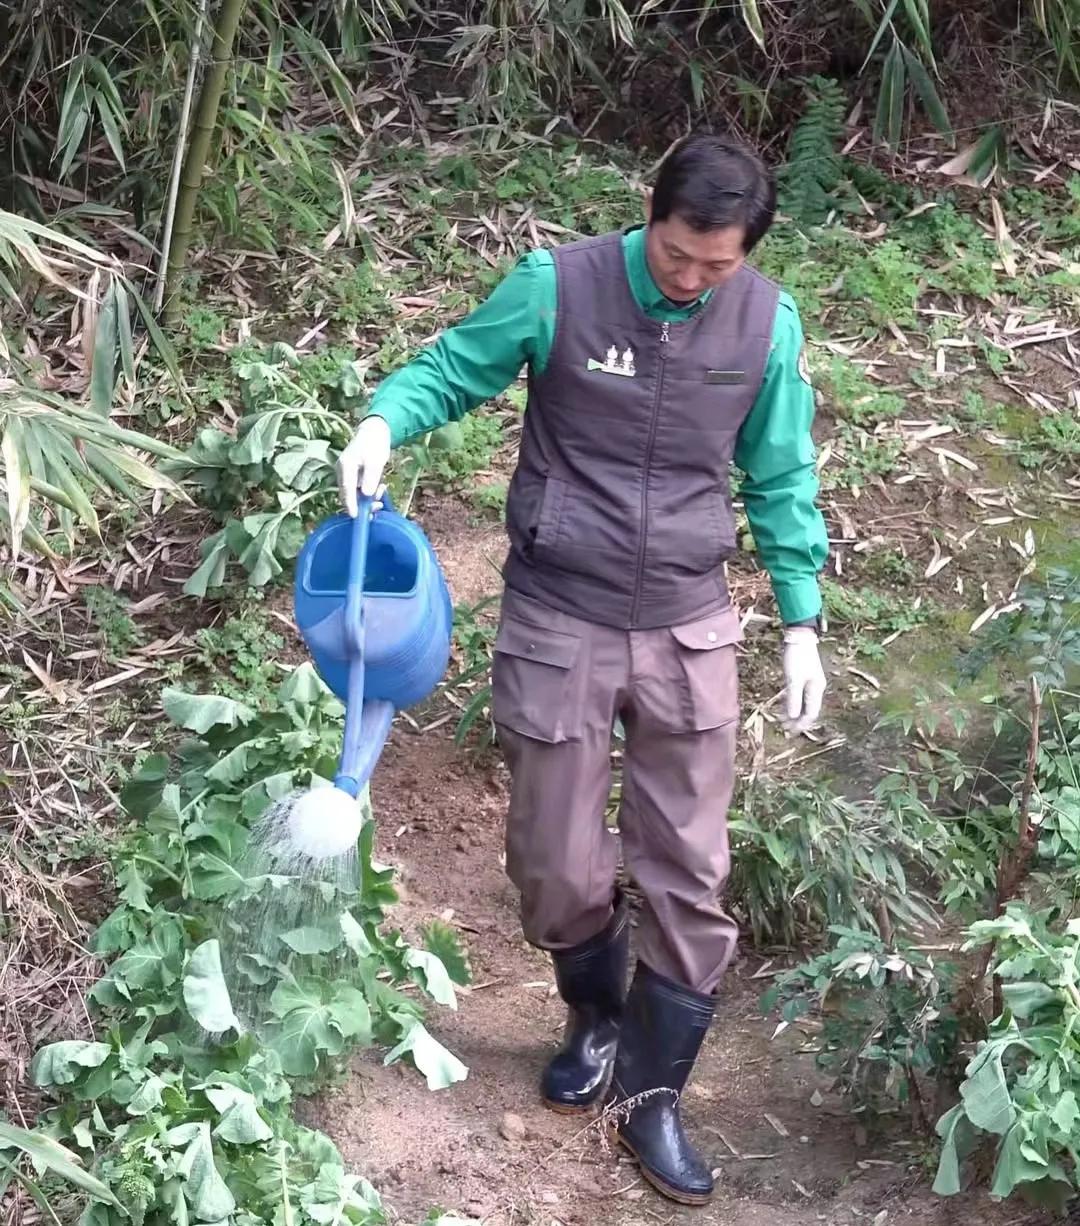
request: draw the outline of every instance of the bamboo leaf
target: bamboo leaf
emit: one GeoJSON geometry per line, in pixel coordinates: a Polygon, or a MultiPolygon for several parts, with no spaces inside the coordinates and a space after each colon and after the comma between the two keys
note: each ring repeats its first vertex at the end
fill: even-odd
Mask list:
{"type": "Polygon", "coordinates": [[[93,349],[93,357],[90,384],[90,403],[94,410],[103,417],[108,417],[111,409],[115,390],[117,349],[117,324],[116,281],[111,281],[96,320],[93,349]]]}
{"type": "Polygon", "coordinates": [[[763,25],[757,0],[740,0],[741,13],[745,24],[750,33],[762,51],[766,51],[766,46],[763,25]]]}
{"type": "Polygon", "coordinates": [[[75,113],[72,123],[71,131],[64,147],[64,154],[58,174],[61,180],[66,178],[77,155],[90,118],[90,111],[88,103],[84,108],[75,113]]]}
{"type": "Polygon", "coordinates": [[[18,1148],[36,1163],[99,1200],[120,1210],[120,1203],[104,1183],[83,1169],[76,1155],[49,1137],[22,1129],[0,1120],[0,1148],[18,1148]]]}
{"type": "Polygon", "coordinates": [[[929,28],[928,11],[924,11],[924,4],[919,0],[904,0],[905,7],[909,21],[916,34],[917,39],[930,63],[935,64],[933,49],[929,28]]]}
{"type": "Polygon", "coordinates": [[[125,451],[114,450],[109,453],[108,458],[115,467],[132,478],[141,486],[147,489],[164,491],[184,502],[191,502],[183,490],[173,479],[125,451]]]}
{"type": "Polygon", "coordinates": [[[4,481],[7,491],[7,514],[12,556],[18,556],[24,530],[29,522],[30,500],[30,472],[23,445],[23,423],[17,418],[8,416],[0,448],[4,469],[4,481]]]}
{"type": "Polygon", "coordinates": [[[88,62],[90,74],[95,82],[98,90],[118,121],[126,125],[126,119],[121,96],[105,64],[99,59],[95,57],[89,57],[88,62]]]}
{"type": "Polygon", "coordinates": [[[952,137],[952,126],[944,104],[929,74],[919,58],[903,46],[903,52],[909,76],[929,117],[940,133],[952,137]]]}
{"type": "Polygon", "coordinates": [[[864,71],[872,59],[884,34],[891,26],[891,21],[900,0],[891,0],[872,41],[864,61],[860,69],[860,74],[864,71]]]}
{"type": "Polygon", "coordinates": [[[123,151],[123,145],[118,124],[116,118],[105,97],[101,92],[96,91],[94,95],[95,108],[101,123],[111,150],[121,170],[126,174],[126,166],[123,151]]]}
{"type": "Polygon", "coordinates": [[[906,86],[906,74],[902,46],[899,40],[895,40],[883,66],[882,81],[875,124],[875,137],[888,143],[894,150],[898,148],[903,130],[903,117],[906,86]]]}
{"type": "Polygon", "coordinates": [[[155,349],[179,387],[183,388],[185,384],[173,346],[159,326],[149,306],[141,295],[132,290],[132,296],[155,349]]]}
{"type": "Polygon", "coordinates": [[[123,284],[116,282],[117,332],[123,373],[129,387],[133,388],[136,380],[133,344],[133,335],[128,290],[123,284]]]}
{"type": "Polygon", "coordinates": [[[66,493],[72,506],[72,510],[79,520],[95,534],[100,537],[100,527],[96,512],[87,494],[70,468],[60,460],[51,466],[57,483],[66,493]]]}

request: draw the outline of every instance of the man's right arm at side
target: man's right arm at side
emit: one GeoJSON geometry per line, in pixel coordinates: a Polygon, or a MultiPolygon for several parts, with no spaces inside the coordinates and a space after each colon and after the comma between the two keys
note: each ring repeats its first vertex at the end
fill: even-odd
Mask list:
{"type": "Polygon", "coordinates": [[[364,421],[338,461],[338,478],[346,508],[355,515],[355,490],[359,485],[365,493],[374,494],[391,448],[465,416],[483,402],[503,393],[527,363],[540,371],[546,363],[554,328],[556,302],[554,266],[549,252],[536,250],[523,258],[482,304],[378,386],[364,421]]]}

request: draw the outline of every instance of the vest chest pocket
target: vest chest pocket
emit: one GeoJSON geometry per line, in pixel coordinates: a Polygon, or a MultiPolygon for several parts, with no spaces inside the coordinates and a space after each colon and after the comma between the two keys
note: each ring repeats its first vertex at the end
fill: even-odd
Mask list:
{"type": "Polygon", "coordinates": [[[497,634],[492,669],[492,704],[495,723],[527,737],[551,744],[580,740],[582,735],[584,702],[579,665],[582,641],[574,636],[539,627],[512,617],[505,617],[497,634]]]}

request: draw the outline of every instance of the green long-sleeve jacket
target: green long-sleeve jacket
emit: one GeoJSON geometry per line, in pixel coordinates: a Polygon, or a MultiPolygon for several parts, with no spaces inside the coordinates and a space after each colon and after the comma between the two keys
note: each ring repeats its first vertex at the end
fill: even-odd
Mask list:
{"type": "MultiPolygon", "coordinates": [[[[769,573],[782,619],[788,624],[815,619],[821,608],[817,576],[827,556],[827,531],[815,503],[818,487],[811,430],[814,408],[813,391],[802,373],[803,334],[797,308],[790,296],[781,293],[763,384],[740,432],[733,458],[745,475],[741,495],[761,561],[769,573]]],[[[536,374],[544,371],[554,339],[558,286],[551,252],[538,249],[523,258],[480,307],[379,385],[370,411],[389,422],[394,445],[458,419],[505,390],[528,364],[536,374]]],[[[634,229],[623,237],[627,277],[638,305],[654,320],[676,322],[690,317],[708,297],[684,308],[673,304],[661,294],[648,270],[643,229],[634,229]]]]}

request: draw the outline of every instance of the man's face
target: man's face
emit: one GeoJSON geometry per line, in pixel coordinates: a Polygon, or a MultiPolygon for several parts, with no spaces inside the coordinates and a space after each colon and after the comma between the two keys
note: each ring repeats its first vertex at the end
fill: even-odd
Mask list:
{"type": "Polygon", "coordinates": [[[705,232],[697,231],[674,214],[662,221],[649,223],[646,233],[646,252],[649,269],[660,291],[670,300],[680,303],[691,303],[707,291],[721,286],[736,274],[745,261],[744,243],[745,233],[743,226],[733,226],[705,232]]]}

